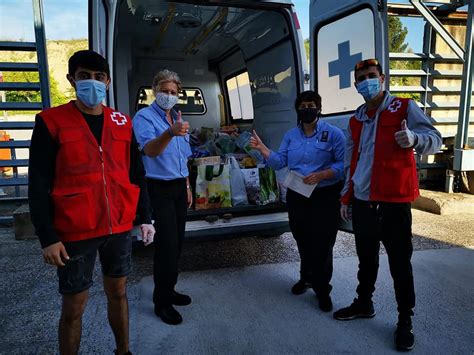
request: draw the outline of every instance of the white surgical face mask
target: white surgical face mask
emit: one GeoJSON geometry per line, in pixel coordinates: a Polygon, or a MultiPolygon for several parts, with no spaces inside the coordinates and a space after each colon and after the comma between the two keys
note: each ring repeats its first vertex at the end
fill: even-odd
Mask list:
{"type": "Polygon", "coordinates": [[[170,95],[163,93],[159,92],[156,96],[156,101],[157,103],[162,109],[167,110],[171,109],[178,101],[178,96],[174,95],[170,95]]]}

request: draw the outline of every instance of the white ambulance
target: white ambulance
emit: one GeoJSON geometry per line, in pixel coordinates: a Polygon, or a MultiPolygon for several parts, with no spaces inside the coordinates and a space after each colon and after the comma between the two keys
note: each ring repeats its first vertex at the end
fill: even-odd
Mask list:
{"type": "MultiPolygon", "coordinates": [[[[242,130],[255,129],[270,149],[277,149],[285,132],[296,125],[295,99],[298,93],[310,88],[321,93],[323,105],[323,118],[345,129],[349,116],[362,101],[353,86],[353,64],[363,58],[378,57],[387,72],[388,58],[384,0],[314,0],[310,2],[311,81],[299,22],[291,1],[264,0],[260,1],[181,0],[171,1],[149,0],[90,0],[90,47],[108,58],[111,69],[112,83],[108,95],[108,105],[133,116],[138,109],[152,102],[151,82],[154,75],[159,69],[167,68],[180,74],[184,89],[179,102],[183,117],[194,127],[208,127],[217,129],[224,125],[236,125],[242,130]]],[[[283,203],[262,206],[252,205],[213,210],[189,211],[186,231],[186,238],[196,238],[253,235],[276,235],[289,230],[287,213],[283,203]],[[233,218],[221,219],[225,213],[233,218]]]]}

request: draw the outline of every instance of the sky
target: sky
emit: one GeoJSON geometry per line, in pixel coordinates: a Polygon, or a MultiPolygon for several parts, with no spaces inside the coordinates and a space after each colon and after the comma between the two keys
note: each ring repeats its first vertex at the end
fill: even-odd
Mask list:
{"type": "MultiPolygon", "coordinates": [[[[88,12],[87,8],[88,0],[43,0],[44,15],[46,35],[47,39],[54,40],[62,39],[65,40],[87,38],[88,26],[87,20],[88,12]]],[[[0,0],[0,40],[13,40],[34,41],[32,2],[31,0],[0,0]]],[[[416,52],[420,52],[423,29],[423,21],[419,19],[402,19],[404,25],[408,27],[409,31],[407,38],[410,47],[416,52]]],[[[309,38],[309,0],[293,0],[301,27],[304,39],[309,38]]],[[[405,0],[401,0],[398,2],[406,2],[405,0]]]]}
{"type": "MultiPolygon", "coordinates": [[[[87,38],[88,28],[88,0],[43,0],[43,9],[46,35],[47,39],[63,39],[67,40],[72,39],[80,39],[87,38]]],[[[13,40],[34,41],[33,15],[32,0],[0,0],[0,40],[13,40]]]]}

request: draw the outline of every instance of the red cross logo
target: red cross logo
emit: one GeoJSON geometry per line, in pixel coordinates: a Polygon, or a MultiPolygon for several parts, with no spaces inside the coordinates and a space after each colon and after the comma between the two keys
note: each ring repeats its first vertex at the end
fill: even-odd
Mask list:
{"type": "Polygon", "coordinates": [[[119,112],[113,112],[110,117],[111,117],[112,121],[113,121],[118,125],[125,125],[125,124],[127,121],[127,117],[121,113],[119,112]]]}
{"type": "Polygon", "coordinates": [[[402,104],[403,103],[399,100],[395,100],[388,106],[387,110],[388,110],[393,113],[397,111],[401,108],[402,104]]]}

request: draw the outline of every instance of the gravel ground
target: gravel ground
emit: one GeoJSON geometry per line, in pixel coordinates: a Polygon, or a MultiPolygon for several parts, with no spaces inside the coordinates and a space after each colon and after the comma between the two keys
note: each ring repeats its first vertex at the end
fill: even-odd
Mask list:
{"type": "MultiPolygon", "coordinates": [[[[60,299],[57,293],[56,269],[43,264],[39,244],[36,240],[24,241],[14,241],[12,228],[2,228],[0,232],[0,267],[2,271],[0,282],[0,354],[49,354],[57,352],[57,324],[60,306],[60,299]]],[[[298,261],[297,249],[290,232],[281,236],[269,238],[251,237],[209,242],[189,242],[185,244],[182,259],[182,271],[194,271],[262,264],[298,261]]],[[[424,212],[413,210],[414,249],[419,250],[458,247],[474,247],[474,215],[439,216],[424,212]]],[[[105,298],[101,284],[100,267],[96,266],[95,285],[91,288],[89,303],[84,317],[82,350],[83,354],[102,353],[110,353],[114,347],[112,334],[107,325],[105,298]]],[[[134,266],[129,285],[129,298],[131,309],[138,305],[138,282],[141,278],[152,274],[152,248],[136,247],[132,258],[134,266]]],[[[336,258],[356,255],[352,234],[339,232],[334,252],[336,258]]],[[[130,324],[134,323],[134,316],[132,312],[130,324]]],[[[131,333],[132,347],[135,336],[131,333]]]]}
{"type": "MultiPolygon", "coordinates": [[[[258,237],[248,238],[236,238],[227,240],[204,242],[186,242],[183,252],[181,267],[181,271],[191,271],[262,264],[299,261],[296,244],[290,232],[277,237],[263,238],[258,237]]],[[[412,210],[413,218],[414,250],[447,248],[459,246],[464,247],[474,246],[474,215],[463,214],[447,216],[441,216],[417,210],[412,210]]],[[[144,275],[152,274],[152,258],[153,252],[152,248],[145,248],[141,247],[134,250],[134,272],[132,276],[132,281],[139,279],[144,275]]],[[[356,256],[354,238],[352,234],[339,231],[334,250],[334,258],[356,256]]],[[[385,253],[383,246],[380,253],[385,253]]]]}

